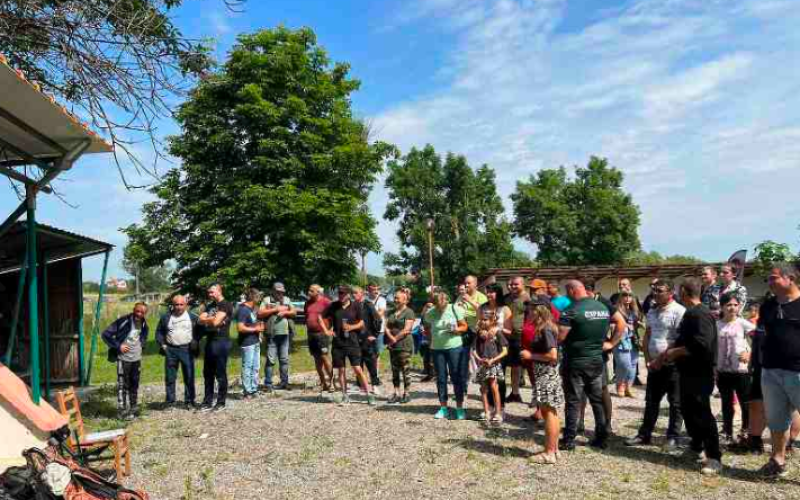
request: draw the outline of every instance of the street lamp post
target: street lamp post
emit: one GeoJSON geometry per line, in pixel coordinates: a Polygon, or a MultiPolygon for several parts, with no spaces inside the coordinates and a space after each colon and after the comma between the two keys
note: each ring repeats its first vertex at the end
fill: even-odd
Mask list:
{"type": "Polygon", "coordinates": [[[429,264],[430,286],[430,292],[432,297],[434,290],[434,278],[433,255],[433,240],[434,218],[427,218],[426,225],[428,233],[428,242],[429,264]]]}

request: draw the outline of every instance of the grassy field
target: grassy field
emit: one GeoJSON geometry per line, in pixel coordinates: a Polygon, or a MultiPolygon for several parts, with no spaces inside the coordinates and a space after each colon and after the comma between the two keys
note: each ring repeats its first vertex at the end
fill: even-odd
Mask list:
{"type": "MultiPolygon", "coordinates": [[[[141,384],[162,383],[164,379],[164,359],[159,353],[159,349],[155,339],[155,331],[160,315],[166,313],[166,308],[151,304],[147,320],[151,332],[143,356],[141,380],[141,384]]],[[[315,371],[313,359],[308,352],[305,325],[297,325],[297,331],[294,341],[293,350],[290,354],[290,373],[299,373],[315,371]]],[[[107,360],[107,348],[98,335],[98,348],[94,358],[91,379],[91,385],[113,384],[116,382],[115,365],[107,360]]],[[[107,304],[103,311],[100,321],[100,332],[116,319],[131,312],[133,305],[129,304],[107,304]]],[[[233,342],[228,372],[231,380],[239,378],[241,370],[241,352],[236,341],[237,336],[235,324],[231,327],[231,335],[233,342]]],[[[94,307],[86,306],[85,311],[93,313],[85,315],[87,359],[94,316],[94,307]]],[[[202,355],[195,361],[196,376],[202,377],[203,362],[202,355]]],[[[389,368],[388,352],[383,352],[381,367],[389,368]]],[[[266,346],[262,345],[262,357],[266,355],[266,346]]],[[[415,358],[416,366],[420,364],[418,358],[415,358]]]]}

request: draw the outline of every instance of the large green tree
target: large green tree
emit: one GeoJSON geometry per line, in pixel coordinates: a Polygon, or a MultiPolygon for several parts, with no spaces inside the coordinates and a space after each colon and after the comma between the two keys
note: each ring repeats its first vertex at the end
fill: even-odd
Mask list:
{"type": "Polygon", "coordinates": [[[170,171],[152,191],[159,199],[144,206],[144,221],[125,229],[132,243],[146,251],[148,264],[159,264],[170,258],[177,262],[173,279],[180,290],[193,290],[217,280],[239,289],[247,285],[265,286],[278,278],[295,291],[315,281],[325,286],[356,277],[358,253],[380,249],[374,228],[376,224],[365,205],[369,193],[386,157],[394,152],[392,145],[368,142],[368,127],[352,115],[350,97],[360,83],[348,76],[349,66],[343,63],[332,64],[312,30],[306,28],[294,31],[281,27],[240,36],[222,69],[202,81],[175,116],[183,131],[170,140],[170,152],[181,160],[181,166],[170,171]]]}
{"type": "Polygon", "coordinates": [[[755,255],[752,262],[754,267],[754,271],[757,275],[765,277],[770,273],[772,265],[777,262],[790,262],[799,258],[800,256],[794,254],[788,244],[780,243],[770,240],[765,240],[754,247],[755,255]]]}
{"type": "Polygon", "coordinates": [[[449,153],[443,160],[429,144],[423,150],[413,148],[406,156],[389,162],[386,182],[389,198],[384,218],[398,221],[397,235],[401,245],[399,252],[387,254],[383,261],[390,274],[419,273],[427,283],[428,251],[429,247],[427,221],[433,220],[434,257],[437,285],[452,286],[468,274],[478,274],[492,267],[501,267],[522,259],[519,252],[515,252],[511,240],[511,224],[504,219],[504,209],[496,188],[494,171],[485,164],[475,171],[469,166],[465,157],[449,153]]]}
{"type": "Polygon", "coordinates": [[[600,265],[621,263],[628,254],[640,250],[638,228],[640,223],[639,210],[628,193],[622,188],[623,176],[621,171],[608,165],[607,159],[592,156],[586,168],[575,167],[575,177],[569,178],[565,167],[541,170],[526,181],[519,181],[512,197],[515,218],[514,228],[517,235],[526,239],[538,247],[537,261],[544,265],[600,265]]]}

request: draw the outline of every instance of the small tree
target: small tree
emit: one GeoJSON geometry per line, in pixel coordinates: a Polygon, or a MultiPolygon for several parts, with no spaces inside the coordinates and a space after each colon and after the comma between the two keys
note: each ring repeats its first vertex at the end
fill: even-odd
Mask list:
{"type": "Polygon", "coordinates": [[[398,253],[385,255],[384,264],[392,276],[413,273],[424,278],[416,282],[422,290],[428,283],[428,256],[429,244],[427,221],[433,220],[434,260],[437,285],[452,286],[469,274],[479,274],[489,268],[507,265],[520,255],[515,253],[511,240],[511,225],[505,220],[504,209],[496,188],[494,171],[485,164],[475,171],[469,166],[465,157],[449,153],[443,161],[430,144],[421,150],[414,148],[404,157],[389,162],[386,183],[390,199],[383,217],[400,222],[397,233],[401,246],[398,253]]]}
{"type": "Polygon", "coordinates": [[[538,247],[537,261],[544,265],[597,265],[622,263],[629,253],[640,250],[640,241],[638,236],[639,210],[628,193],[622,189],[623,173],[609,166],[607,160],[592,156],[586,168],[576,168],[574,178],[568,179],[565,167],[541,170],[527,181],[520,181],[512,198],[515,216],[514,229],[517,235],[526,239],[538,247]]]}
{"type": "Polygon", "coordinates": [[[754,272],[760,276],[767,276],[771,270],[772,264],[776,262],[785,262],[792,261],[798,258],[791,250],[789,245],[775,242],[770,240],[767,240],[755,246],[755,256],[753,260],[754,272]]]}

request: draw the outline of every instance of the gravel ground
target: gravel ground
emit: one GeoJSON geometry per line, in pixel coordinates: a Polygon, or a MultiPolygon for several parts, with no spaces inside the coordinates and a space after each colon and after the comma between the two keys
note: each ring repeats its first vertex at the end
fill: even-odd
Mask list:
{"type": "MultiPolygon", "coordinates": [[[[153,499],[262,499],[265,494],[280,499],[337,498],[579,498],[591,499],[708,498],[731,499],[800,498],[800,472],[792,465],[788,479],[777,482],[764,482],[754,473],[767,458],[727,454],[724,458],[726,469],[720,477],[702,477],[692,462],[666,453],[657,446],[626,448],[621,441],[635,433],[643,411],[643,390],[636,391],[634,399],[614,399],[614,436],[607,451],[590,449],[581,437],[577,451],[563,455],[558,466],[532,465],[527,459],[542,447],[543,431],[530,422],[528,405],[511,404],[504,425],[488,427],[477,421],[437,421],[432,418],[437,406],[434,383],[415,383],[412,402],[406,405],[388,405],[381,396],[376,407],[369,407],[362,396],[352,396],[354,402],[343,407],[329,401],[320,402],[312,377],[293,376],[293,390],[248,401],[239,400],[236,388],[225,412],[201,414],[178,409],[160,410],[158,402],[164,399],[161,387],[143,387],[146,410],[140,419],[132,423],[133,472],[127,484],[147,490],[153,499]]],[[[475,384],[470,386],[469,417],[476,418],[481,409],[475,384]]],[[[666,417],[661,418],[656,433],[663,434],[666,417]]],[[[99,391],[94,397],[109,397],[108,391],[99,391]]],[[[523,398],[529,401],[529,391],[523,390],[523,398]]],[[[593,427],[587,414],[587,428],[593,427]]]]}

